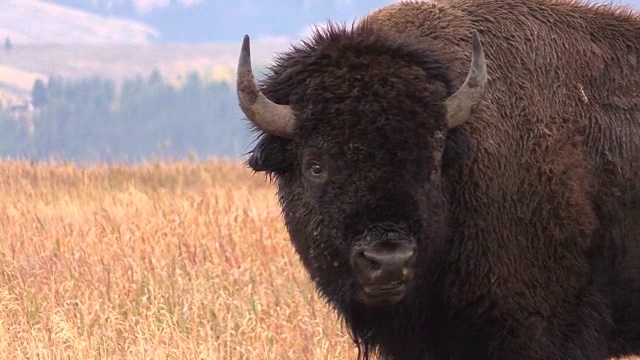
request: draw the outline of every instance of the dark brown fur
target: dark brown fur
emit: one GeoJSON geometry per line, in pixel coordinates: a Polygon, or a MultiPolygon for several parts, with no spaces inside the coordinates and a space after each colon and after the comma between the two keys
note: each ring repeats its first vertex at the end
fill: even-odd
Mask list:
{"type": "Polygon", "coordinates": [[[303,263],[320,292],[345,320],[366,357],[373,350],[390,359],[599,359],[640,353],[640,16],[627,10],[562,1],[538,0],[452,0],[433,3],[413,2],[391,5],[374,12],[354,28],[331,26],[279,58],[263,85],[264,94],[276,103],[289,104],[299,115],[294,140],[263,135],[248,163],[255,169],[276,175],[287,228],[303,263]],[[408,298],[390,308],[372,309],[359,304],[353,291],[354,282],[347,258],[358,237],[373,225],[385,223],[401,228],[419,239],[415,284],[408,298]],[[471,28],[479,31],[486,54],[489,77],[485,99],[463,126],[446,130],[444,99],[461,85],[469,67],[471,28]],[[301,173],[306,157],[320,158],[328,169],[328,179],[322,184],[309,182],[301,173]]]}

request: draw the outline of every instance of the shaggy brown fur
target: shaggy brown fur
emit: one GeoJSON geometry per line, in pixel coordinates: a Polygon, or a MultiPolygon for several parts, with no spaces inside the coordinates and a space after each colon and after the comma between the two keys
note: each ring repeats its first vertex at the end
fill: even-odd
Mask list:
{"type": "Polygon", "coordinates": [[[390,359],[599,359],[640,353],[640,16],[624,9],[552,0],[445,0],[398,3],[375,11],[352,29],[332,25],[280,57],[262,86],[265,96],[278,103],[288,104],[296,111],[298,123],[293,140],[263,134],[249,162],[254,169],[276,175],[286,224],[297,252],[320,292],[347,322],[365,357],[373,350],[390,359]],[[382,309],[367,307],[358,302],[348,256],[363,234],[379,224],[390,224],[418,239],[418,255],[412,292],[401,303],[382,309]],[[485,51],[489,76],[485,98],[466,123],[457,128],[446,130],[444,99],[461,85],[469,68],[471,29],[478,29],[485,51]],[[316,159],[326,168],[326,179],[311,179],[305,173],[309,159],[316,159]]]}

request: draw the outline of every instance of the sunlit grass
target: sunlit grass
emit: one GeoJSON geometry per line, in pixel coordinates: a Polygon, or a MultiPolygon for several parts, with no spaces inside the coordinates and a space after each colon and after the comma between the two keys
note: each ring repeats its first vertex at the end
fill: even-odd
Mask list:
{"type": "Polygon", "coordinates": [[[64,165],[50,166],[7,162],[0,164],[0,351],[1,358],[56,359],[134,358],[139,359],[354,359],[356,351],[336,317],[317,296],[289,243],[282,224],[274,188],[261,175],[254,175],[239,165],[221,161],[204,165],[184,163],[136,167],[95,167],[84,169],[64,165]]]}

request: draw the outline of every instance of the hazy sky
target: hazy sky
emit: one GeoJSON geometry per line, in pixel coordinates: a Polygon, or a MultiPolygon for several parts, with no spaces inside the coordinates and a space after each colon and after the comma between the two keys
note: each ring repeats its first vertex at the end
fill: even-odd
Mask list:
{"type": "MultiPolygon", "coordinates": [[[[199,5],[203,3],[210,3],[217,2],[231,7],[238,6],[238,1],[232,2],[228,0],[119,0],[121,1],[131,1],[139,12],[143,13],[151,11],[155,8],[159,8],[171,6],[189,7],[199,5]]],[[[354,0],[298,0],[306,7],[310,7],[314,4],[320,3],[325,4],[332,2],[337,6],[349,6],[354,0]]],[[[640,8],[640,0],[617,0],[613,1],[594,1],[596,2],[605,3],[609,2],[627,4],[640,8]]],[[[280,0],[251,0],[249,1],[240,1],[240,3],[269,3],[276,4],[280,2],[280,0]]],[[[107,2],[113,2],[118,0],[107,0],[107,2]]],[[[394,2],[394,0],[389,0],[388,3],[394,2]]],[[[100,0],[92,0],[95,1],[102,1],[100,0]]],[[[376,1],[377,6],[379,2],[376,1]]]]}
{"type": "MultiPolygon", "coordinates": [[[[149,12],[155,8],[171,6],[172,0],[132,0],[133,4],[138,12],[143,13],[149,12]]],[[[190,7],[199,4],[207,0],[173,0],[174,4],[184,7],[190,7]]]]}

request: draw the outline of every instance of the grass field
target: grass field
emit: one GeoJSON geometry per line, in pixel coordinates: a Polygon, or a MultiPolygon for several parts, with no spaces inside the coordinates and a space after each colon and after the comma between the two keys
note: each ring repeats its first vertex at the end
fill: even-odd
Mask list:
{"type": "Polygon", "coordinates": [[[220,161],[203,165],[184,163],[133,168],[101,167],[82,169],[63,165],[53,166],[0,162],[0,358],[19,359],[355,359],[356,351],[336,317],[316,295],[284,232],[274,188],[261,177],[235,164],[220,161]]]}

